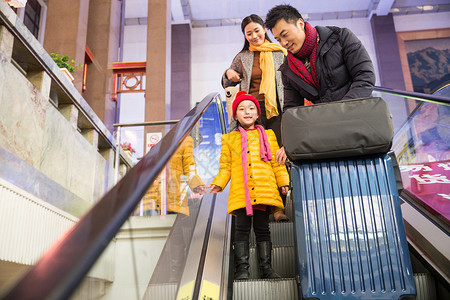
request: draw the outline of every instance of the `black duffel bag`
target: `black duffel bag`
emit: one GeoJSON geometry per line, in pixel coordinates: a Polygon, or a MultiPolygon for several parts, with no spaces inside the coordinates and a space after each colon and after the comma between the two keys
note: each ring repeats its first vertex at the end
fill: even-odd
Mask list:
{"type": "Polygon", "coordinates": [[[394,133],[392,119],[387,103],[380,97],[352,99],[330,102],[307,106],[301,106],[287,109],[282,116],[282,140],[287,156],[292,160],[336,158],[358,156],[370,154],[387,153],[391,147],[394,133]]]}

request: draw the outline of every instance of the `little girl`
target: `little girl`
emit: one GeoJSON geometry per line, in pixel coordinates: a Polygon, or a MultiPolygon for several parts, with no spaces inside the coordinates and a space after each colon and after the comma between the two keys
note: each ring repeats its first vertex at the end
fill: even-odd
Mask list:
{"type": "Polygon", "coordinates": [[[265,131],[261,125],[257,125],[256,122],[261,113],[260,107],[256,98],[242,91],[237,94],[232,106],[233,117],[238,123],[237,130],[222,136],[222,146],[219,172],[211,184],[211,193],[216,193],[222,191],[231,179],[231,184],[228,203],[228,213],[236,216],[235,223],[235,240],[234,244],[235,262],[235,280],[249,279],[249,236],[253,218],[253,227],[256,237],[260,274],[261,278],[281,278],[271,267],[271,251],[272,247],[269,226],[269,215],[284,208],[278,189],[279,187],[284,195],[288,193],[289,177],[285,166],[277,163],[274,156],[279,147],[274,132],[270,130],[265,131]]]}

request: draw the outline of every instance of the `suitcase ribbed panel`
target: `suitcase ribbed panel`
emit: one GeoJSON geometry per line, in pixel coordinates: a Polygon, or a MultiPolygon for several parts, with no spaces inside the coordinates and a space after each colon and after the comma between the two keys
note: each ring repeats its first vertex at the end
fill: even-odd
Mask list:
{"type": "Polygon", "coordinates": [[[324,161],[320,162],[297,164],[292,167],[292,173],[297,241],[302,294],[304,298],[333,299],[350,296],[360,299],[398,299],[401,295],[416,294],[404,228],[391,160],[387,154],[379,157],[355,160],[324,161]]]}
{"type": "Polygon", "coordinates": [[[235,281],[233,284],[233,300],[291,300],[298,299],[297,288],[294,279],[287,280],[261,280],[239,281],[235,281]]]}
{"type": "MultiPolygon", "coordinates": [[[[272,252],[272,268],[283,278],[295,277],[295,251],[293,246],[284,246],[280,247],[273,247],[272,252]]],[[[249,269],[250,273],[250,279],[259,279],[259,269],[258,259],[255,247],[250,247],[250,257],[249,261],[250,267],[249,269]]]]}
{"type": "Polygon", "coordinates": [[[417,274],[414,274],[415,285],[416,283],[417,295],[416,300],[437,300],[436,293],[436,288],[434,279],[430,274],[424,273],[416,273],[417,274]]]}
{"type": "Polygon", "coordinates": [[[152,285],[153,284],[149,285],[143,298],[144,300],[165,299],[176,299],[177,286],[179,285],[175,284],[158,284],[152,285]]]}
{"type": "MultiPolygon", "coordinates": [[[[293,222],[277,223],[271,222],[270,225],[271,239],[273,246],[294,246],[293,222]]],[[[252,229],[250,234],[249,241],[251,246],[256,246],[256,241],[253,229],[252,229]]]]}

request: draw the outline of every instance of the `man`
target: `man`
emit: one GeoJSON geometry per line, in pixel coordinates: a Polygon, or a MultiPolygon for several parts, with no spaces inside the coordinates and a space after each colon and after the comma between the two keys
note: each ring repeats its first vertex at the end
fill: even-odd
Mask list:
{"type": "Polygon", "coordinates": [[[374,67],[368,54],[361,42],[349,29],[329,26],[320,26],[312,27],[308,22],[304,21],[300,13],[293,7],[289,5],[278,5],[271,9],[267,15],[265,25],[272,33],[281,46],[288,50],[288,55],[284,62],[279,69],[282,73],[282,78],[284,86],[284,104],[283,111],[291,107],[302,106],[305,98],[315,103],[335,101],[345,99],[368,97],[371,95],[375,81],[374,67]]]}

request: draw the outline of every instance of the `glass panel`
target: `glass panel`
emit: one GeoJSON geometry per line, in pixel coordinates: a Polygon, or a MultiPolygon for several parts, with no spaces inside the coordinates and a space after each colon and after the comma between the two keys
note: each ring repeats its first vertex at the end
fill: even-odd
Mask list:
{"type": "MultiPolygon", "coordinates": [[[[120,95],[120,107],[119,122],[120,124],[129,123],[137,123],[144,122],[145,102],[144,93],[131,93],[127,94],[125,93],[120,95]]],[[[134,127],[121,127],[120,138],[120,143],[122,147],[130,157],[133,162],[137,164],[138,158],[142,157],[145,153],[144,126],[138,126],[134,127]]]]}
{"type": "Polygon", "coordinates": [[[164,169],[148,190],[134,212],[108,247],[77,291],[73,294],[71,299],[96,299],[113,295],[118,299],[175,299],[177,291],[186,262],[186,258],[191,244],[202,242],[194,240],[193,235],[206,186],[210,183],[217,172],[220,153],[219,148],[221,133],[217,104],[213,102],[166,165],[164,169]]]}
{"type": "Polygon", "coordinates": [[[194,151],[196,155],[198,173],[203,178],[212,180],[218,172],[219,166],[219,161],[221,148],[220,144],[222,135],[220,125],[220,121],[217,108],[217,104],[213,102],[206,112],[205,112],[200,121],[200,137],[202,141],[194,151]]]}
{"type": "Polygon", "coordinates": [[[417,101],[413,99],[379,93],[390,105],[394,102],[395,108],[391,110],[396,127],[393,148],[399,162],[404,189],[414,196],[428,210],[441,219],[448,223],[450,218],[450,106],[428,102],[417,101]],[[395,113],[398,109],[400,103],[404,103],[405,113],[395,113]]]}

